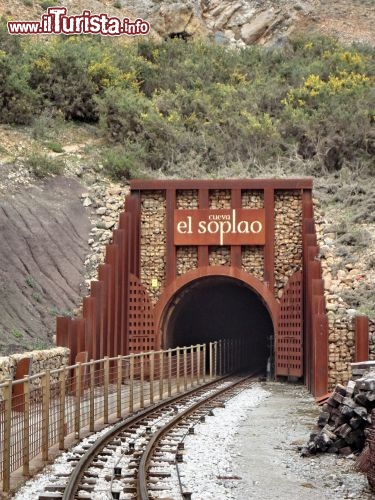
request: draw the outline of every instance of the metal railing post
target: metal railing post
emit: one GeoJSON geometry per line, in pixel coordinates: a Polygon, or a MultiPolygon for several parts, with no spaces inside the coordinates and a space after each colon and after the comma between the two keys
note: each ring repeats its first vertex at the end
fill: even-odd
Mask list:
{"type": "Polygon", "coordinates": [[[80,434],[80,424],[81,402],[81,396],[82,382],[81,363],[78,363],[78,367],[77,365],[75,372],[75,415],[74,424],[75,438],[79,440],[80,434]]]}
{"type": "Polygon", "coordinates": [[[133,413],[134,407],[134,355],[132,354],[130,355],[129,356],[129,414],[133,413]]]}
{"type": "Polygon", "coordinates": [[[170,398],[172,391],[172,350],[170,349],[168,349],[168,395],[170,398]]]}
{"type": "Polygon", "coordinates": [[[159,354],[159,400],[162,400],[163,398],[164,388],[163,389],[164,370],[164,353],[162,350],[159,354]]]}
{"type": "Polygon", "coordinates": [[[30,472],[29,465],[30,460],[29,453],[29,444],[30,430],[29,426],[30,418],[30,387],[29,376],[26,375],[24,378],[24,383],[23,385],[24,389],[24,393],[23,398],[24,398],[23,433],[23,476],[29,476],[30,472]]]}
{"type": "Polygon", "coordinates": [[[211,341],[209,344],[209,373],[210,381],[213,377],[213,344],[211,341]]]}
{"type": "Polygon", "coordinates": [[[176,350],[176,390],[178,394],[180,391],[180,347],[177,347],[176,350]]]}
{"type": "Polygon", "coordinates": [[[94,432],[95,428],[95,372],[95,367],[94,360],[92,359],[90,360],[89,369],[90,384],[89,395],[89,428],[90,432],[94,432]]]}
{"type": "Polygon", "coordinates": [[[123,360],[123,356],[119,355],[117,359],[117,418],[120,419],[122,414],[122,400],[121,396],[122,392],[122,372],[123,360]]]}
{"type": "Polygon", "coordinates": [[[187,346],[183,347],[183,363],[184,381],[184,391],[188,390],[187,389],[187,346]]]}
{"type": "Polygon", "coordinates": [[[150,362],[149,366],[150,368],[150,372],[149,376],[150,380],[150,404],[153,404],[154,402],[154,363],[154,352],[152,351],[149,356],[150,362]]]}
{"type": "Polygon", "coordinates": [[[213,366],[214,376],[216,379],[217,375],[217,347],[218,343],[216,340],[214,343],[214,361],[213,366]]]}
{"type": "Polygon", "coordinates": [[[42,380],[42,459],[44,462],[48,462],[49,440],[49,417],[50,395],[50,371],[51,370],[47,369],[42,380]]]}
{"type": "Polygon", "coordinates": [[[140,408],[144,408],[144,353],[141,353],[140,358],[140,408]]]}
{"type": "Polygon", "coordinates": [[[205,383],[206,379],[206,344],[203,344],[203,356],[202,369],[202,373],[203,383],[205,383]]]}
{"type": "Polygon", "coordinates": [[[223,357],[223,341],[221,338],[219,341],[219,374],[222,376],[224,374],[223,357]]]}
{"type": "Polygon", "coordinates": [[[196,347],[197,357],[197,383],[199,386],[200,382],[200,373],[201,355],[201,346],[199,343],[196,347]]]}
{"type": "Polygon", "coordinates": [[[194,346],[191,345],[190,348],[190,362],[191,366],[190,379],[190,384],[192,388],[194,385],[194,370],[195,366],[194,359],[194,346]]]}
{"type": "Polygon", "coordinates": [[[104,363],[103,361],[104,367],[104,385],[103,389],[104,397],[104,413],[103,418],[104,424],[108,424],[109,420],[109,376],[110,368],[109,357],[104,357],[104,363]]]}
{"type": "Polygon", "coordinates": [[[64,441],[66,432],[65,423],[65,411],[66,389],[66,369],[64,366],[60,373],[59,377],[60,393],[59,402],[60,406],[59,411],[59,432],[58,430],[59,438],[59,450],[63,450],[65,442],[64,441]]]}
{"type": "Polygon", "coordinates": [[[10,467],[11,459],[10,461],[11,445],[11,429],[12,407],[12,379],[7,379],[7,384],[4,388],[4,399],[5,411],[4,418],[5,416],[4,427],[4,436],[0,438],[3,440],[3,465],[2,469],[3,483],[2,488],[5,493],[8,493],[10,490],[10,467]]]}

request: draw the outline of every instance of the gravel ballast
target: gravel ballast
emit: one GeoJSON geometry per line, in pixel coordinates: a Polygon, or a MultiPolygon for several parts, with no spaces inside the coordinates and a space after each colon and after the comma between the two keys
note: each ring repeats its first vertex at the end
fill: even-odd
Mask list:
{"type": "MultiPolygon", "coordinates": [[[[271,382],[262,382],[242,392],[227,403],[224,408],[214,408],[214,416],[206,416],[206,422],[195,425],[195,434],[186,436],[183,463],[178,465],[183,490],[192,492],[192,500],[246,500],[252,498],[266,500],[281,499],[285,500],[336,499],[375,499],[375,495],[371,494],[365,476],[353,470],[355,456],[343,457],[332,454],[320,454],[308,457],[301,457],[300,449],[308,441],[310,433],[315,427],[319,410],[313,398],[303,386],[271,382]]],[[[58,459],[58,464],[51,466],[33,480],[29,481],[15,496],[16,500],[35,500],[43,489],[55,467],[64,468],[65,454],[58,459]]],[[[173,467],[169,485],[169,498],[181,498],[176,469],[173,467]]],[[[100,497],[90,496],[95,500],[100,497]]]]}

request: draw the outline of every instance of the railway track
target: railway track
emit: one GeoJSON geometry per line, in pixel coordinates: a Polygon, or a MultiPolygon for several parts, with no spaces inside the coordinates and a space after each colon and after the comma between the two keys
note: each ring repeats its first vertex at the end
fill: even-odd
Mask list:
{"type": "MultiPolygon", "coordinates": [[[[168,494],[168,480],[171,475],[171,467],[177,467],[177,476],[179,462],[183,460],[184,440],[187,435],[194,433],[194,426],[212,413],[214,408],[225,405],[226,401],[252,384],[257,378],[257,374],[250,374],[224,377],[154,405],[131,416],[116,424],[97,439],[92,439],[78,452],[73,452],[70,458],[71,470],[62,471],[60,477],[54,479],[45,489],[49,494],[39,496],[40,500],[59,498],[63,500],[71,500],[81,498],[92,498],[94,494],[100,494],[100,498],[109,498],[146,500],[157,498],[172,499],[168,494]]],[[[183,490],[181,485],[181,498],[190,498],[190,493],[183,490]]]]}

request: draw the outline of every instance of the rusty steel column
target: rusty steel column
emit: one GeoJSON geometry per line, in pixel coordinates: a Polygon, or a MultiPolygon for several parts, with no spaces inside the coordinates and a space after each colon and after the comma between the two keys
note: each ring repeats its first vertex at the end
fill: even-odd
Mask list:
{"type": "Polygon", "coordinates": [[[100,264],[99,266],[98,275],[99,279],[102,284],[102,313],[100,319],[100,336],[99,353],[99,357],[102,358],[108,355],[107,348],[108,326],[108,313],[109,309],[108,296],[109,292],[110,272],[110,266],[107,264],[100,264]]]}
{"type": "Polygon", "coordinates": [[[118,304],[116,298],[116,279],[117,271],[118,249],[117,245],[112,244],[106,247],[106,257],[105,261],[109,266],[110,271],[109,276],[108,303],[107,339],[107,354],[110,358],[115,356],[115,326],[117,315],[116,315],[118,304]]]}
{"type": "Polygon", "coordinates": [[[366,361],[369,359],[369,318],[365,315],[359,315],[355,317],[355,362],[366,361]]]}
{"type": "Polygon", "coordinates": [[[99,281],[93,281],[91,284],[91,296],[94,300],[94,305],[92,315],[92,335],[93,339],[92,348],[92,355],[93,359],[100,359],[100,350],[101,336],[102,332],[100,327],[101,325],[101,317],[103,312],[102,307],[103,307],[102,292],[102,283],[99,281]]]}
{"type": "Polygon", "coordinates": [[[56,345],[58,346],[71,347],[69,346],[68,337],[68,325],[71,320],[67,317],[61,317],[61,316],[56,318],[56,345]]]}
{"type": "MultiPolygon", "coordinates": [[[[235,267],[241,269],[242,265],[241,245],[231,245],[231,267],[235,267]]],[[[242,194],[241,189],[231,189],[231,208],[238,209],[242,208],[242,194]]]]}
{"type": "MultiPolygon", "coordinates": [[[[264,282],[268,284],[269,289],[273,294],[274,288],[274,258],[275,250],[274,252],[275,224],[275,203],[274,198],[275,190],[271,187],[266,187],[264,190],[264,202],[266,226],[266,242],[264,248],[264,282]]],[[[277,334],[275,331],[275,338],[277,334]]]]}
{"type": "Polygon", "coordinates": [[[93,301],[93,297],[85,297],[83,300],[83,316],[85,319],[85,349],[88,353],[89,360],[93,358],[93,350],[92,345],[93,341],[92,334],[92,325],[93,301]]]}
{"type": "MultiPolygon", "coordinates": [[[[209,265],[208,246],[206,245],[199,245],[198,248],[198,267],[203,267],[209,265]]],[[[199,209],[205,209],[209,208],[209,190],[207,189],[199,188],[198,193],[198,203],[199,209]]]]}
{"type": "MultiPolygon", "coordinates": [[[[130,221],[131,229],[128,235],[129,263],[129,272],[133,274],[138,277],[140,276],[140,206],[140,197],[138,193],[136,194],[132,194],[127,196],[125,202],[125,207],[126,213],[128,213],[130,217],[130,221]]],[[[121,225],[121,219],[120,222],[121,225]]]]}
{"type": "Polygon", "coordinates": [[[165,191],[166,201],[166,256],[165,260],[166,272],[166,286],[173,282],[176,277],[176,248],[174,244],[174,211],[176,207],[176,189],[170,188],[165,191]]]}
{"type": "Polygon", "coordinates": [[[123,262],[122,265],[122,272],[121,303],[121,355],[127,355],[129,352],[129,339],[128,316],[129,287],[130,261],[130,254],[131,252],[130,247],[133,240],[128,236],[132,234],[132,228],[133,226],[130,214],[123,212],[120,216],[120,227],[122,231],[122,239],[123,249],[121,253],[123,262]]]}

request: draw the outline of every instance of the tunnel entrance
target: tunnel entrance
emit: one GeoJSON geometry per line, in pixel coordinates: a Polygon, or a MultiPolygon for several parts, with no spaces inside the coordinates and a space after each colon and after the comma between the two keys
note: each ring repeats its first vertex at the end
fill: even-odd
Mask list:
{"type": "Polygon", "coordinates": [[[272,365],[273,351],[273,324],[269,313],[260,296],[246,284],[236,279],[220,276],[211,276],[196,280],[177,292],[171,302],[166,315],[163,328],[165,348],[204,343],[221,339],[232,339],[239,338],[249,340],[249,350],[246,356],[248,368],[262,370],[265,374],[269,357],[272,365]]]}

